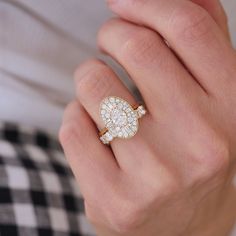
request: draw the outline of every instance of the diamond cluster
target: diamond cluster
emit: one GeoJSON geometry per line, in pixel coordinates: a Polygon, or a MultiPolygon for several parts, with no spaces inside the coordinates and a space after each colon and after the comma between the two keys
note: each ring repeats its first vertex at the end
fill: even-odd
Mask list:
{"type": "Polygon", "coordinates": [[[105,124],[107,131],[100,137],[101,141],[105,144],[109,144],[115,137],[117,137],[125,139],[133,137],[137,133],[139,124],[137,120],[146,114],[145,107],[141,105],[135,108],[131,107],[129,103],[119,97],[115,97],[111,96],[113,97],[108,97],[103,100],[100,107],[100,113],[101,117],[105,124]]]}
{"type": "Polygon", "coordinates": [[[146,108],[145,110],[144,106],[140,105],[136,110],[138,117],[138,118],[142,118],[146,113],[146,108]]]}
{"type": "Polygon", "coordinates": [[[101,105],[100,110],[100,114],[103,120],[108,131],[101,137],[102,141],[104,141],[103,139],[107,140],[109,143],[114,137],[125,138],[129,138],[133,137],[136,133],[138,129],[138,120],[139,116],[138,114],[127,102],[120,98],[116,97],[109,97],[105,99],[104,99],[101,105]]]}

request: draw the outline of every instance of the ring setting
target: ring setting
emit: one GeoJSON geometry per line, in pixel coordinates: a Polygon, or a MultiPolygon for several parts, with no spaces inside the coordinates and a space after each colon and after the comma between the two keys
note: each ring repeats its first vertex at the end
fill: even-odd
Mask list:
{"type": "Polygon", "coordinates": [[[146,114],[146,110],[143,105],[139,105],[131,106],[128,102],[121,98],[113,96],[109,96],[104,99],[101,103],[100,108],[100,115],[106,127],[100,131],[100,139],[104,144],[108,144],[115,138],[128,139],[133,137],[137,133],[139,126],[139,119],[146,114]]]}

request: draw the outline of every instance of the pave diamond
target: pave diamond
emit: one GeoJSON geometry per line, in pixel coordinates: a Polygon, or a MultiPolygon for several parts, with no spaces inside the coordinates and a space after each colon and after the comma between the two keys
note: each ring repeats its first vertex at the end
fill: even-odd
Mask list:
{"type": "Polygon", "coordinates": [[[105,99],[104,99],[101,105],[100,113],[103,120],[107,129],[109,130],[109,137],[104,136],[104,137],[108,143],[111,135],[113,139],[115,137],[125,138],[129,138],[133,137],[136,133],[138,129],[138,115],[128,103],[122,99],[117,97],[109,97],[105,99]]]}
{"type": "Polygon", "coordinates": [[[142,105],[138,107],[136,111],[138,116],[138,118],[140,118],[146,114],[146,110],[145,109],[142,105]]]}
{"type": "Polygon", "coordinates": [[[114,124],[119,127],[122,126],[124,126],[127,122],[127,115],[123,110],[119,109],[115,108],[117,109],[114,109],[111,113],[111,119],[114,124]]]}
{"type": "Polygon", "coordinates": [[[100,109],[100,114],[103,121],[107,130],[100,138],[104,144],[108,144],[116,137],[125,139],[133,137],[137,132],[139,124],[138,119],[145,115],[147,113],[143,105],[132,107],[129,103],[122,99],[117,97],[110,96],[104,99],[101,104],[100,109]]]}

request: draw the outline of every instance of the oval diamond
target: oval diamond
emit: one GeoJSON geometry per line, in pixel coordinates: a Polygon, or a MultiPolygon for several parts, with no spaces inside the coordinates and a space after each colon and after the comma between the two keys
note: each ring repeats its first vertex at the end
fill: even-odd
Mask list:
{"type": "Polygon", "coordinates": [[[111,119],[113,123],[119,127],[126,125],[127,121],[127,114],[123,111],[120,109],[116,109],[118,108],[114,109],[111,113],[111,119]]]}
{"type": "Polygon", "coordinates": [[[102,101],[100,109],[100,113],[102,118],[105,125],[113,136],[114,137],[126,138],[130,138],[134,136],[136,133],[138,129],[138,116],[129,103],[122,99],[117,97],[107,97],[102,101]],[[104,109],[106,113],[106,116],[104,116],[104,109]],[[108,118],[109,116],[109,123],[106,118],[108,118]]]}

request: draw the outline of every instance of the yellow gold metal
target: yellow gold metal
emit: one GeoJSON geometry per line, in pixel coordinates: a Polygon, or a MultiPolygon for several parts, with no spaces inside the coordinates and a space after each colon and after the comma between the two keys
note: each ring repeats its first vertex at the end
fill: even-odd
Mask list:
{"type": "MultiPolygon", "coordinates": [[[[104,109],[106,110],[106,105],[104,105],[104,102],[112,107],[111,106],[106,100],[110,97],[105,98],[101,103],[100,105],[100,109],[103,113],[102,118],[105,123],[106,127],[103,128],[99,133],[100,138],[103,143],[105,144],[109,144],[113,139],[114,138],[119,137],[124,139],[128,139],[133,137],[137,132],[139,127],[139,118],[141,118],[146,113],[145,109],[142,105],[137,103],[133,105],[131,105],[125,100],[119,97],[113,96],[111,96],[111,99],[113,99],[112,103],[114,103],[114,99],[117,99],[120,104],[123,102],[127,107],[128,111],[130,117],[128,118],[130,123],[129,124],[129,128],[127,124],[128,129],[118,125],[116,128],[119,131],[115,131],[113,126],[111,130],[110,128],[109,113],[107,118],[106,117],[104,121],[105,114],[104,109]],[[140,109],[144,109],[145,113],[140,113],[140,109]],[[134,113],[132,117],[131,116],[132,112],[133,112],[135,111],[138,113],[134,113]],[[108,120],[109,123],[107,123],[107,119],[108,120]]],[[[124,109],[126,108],[121,108],[124,109]]]]}
{"type": "Polygon", "coordinates": [[[104,135],[108,130],[106,127],[102,129],[99,133],[99,135],[100,137],[104,135]]]}
{"type": "Polygon", "coordinates": [[[132,105],[132,108],[135,110],[141,105],[137,103],[138,104],[132,105]]]}

